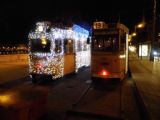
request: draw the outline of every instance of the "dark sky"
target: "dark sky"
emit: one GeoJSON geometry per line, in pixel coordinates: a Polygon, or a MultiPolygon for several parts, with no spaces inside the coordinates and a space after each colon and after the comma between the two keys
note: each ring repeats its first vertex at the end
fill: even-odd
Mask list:
{"type": "Polygon", "coordinates": [[[121,22],[125,24],[130,28],[132,28],[134,24],[135,24],[141,21],[143,13],[143,10],[147,19],[150,19],[152,12],[153,4],[153,0],[93,0],[57,0],[37,0],[39,1],[31,0],[20,1],[16,0],[3,0],[5,1],[1,1],[0,8],[0,33],[1,37],[0,39],[0,43],[26,43],[28,42],[27,37],[27,35],[29,31],[35,23],[36,21],[43,20],[58,20],[62,18],[67,21],[71,19],[76,22],[82,22],[80,21],[91,23],[95,20],[104,20],[107,22],[118,21],[118,18],[120,18],[121,22]]]}

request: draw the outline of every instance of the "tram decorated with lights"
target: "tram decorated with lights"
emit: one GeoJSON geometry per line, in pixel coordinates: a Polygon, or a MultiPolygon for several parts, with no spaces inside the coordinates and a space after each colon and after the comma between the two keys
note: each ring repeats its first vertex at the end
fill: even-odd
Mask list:
{"type": "Polygon", "coordinates": [[[124,24],[118,23],[109,23],[107,24],[103,21],[97,21],[93,23],[92,39],[92,43],[91,62],[91,76],[93,80],[110,80],[114,78],[116,78],[119,80],[120,80],[124,79],[127,74],[128,70],[128,36],[129,30],[124,24]]]}
{"type": "Polygon", "coordinates": [[[86,66],[90,66],[90,58],[91,54],[90,49],[90,44],[86,44],[89,37],[89,31],[78,25],[74,24],[68,27],[60,24],[55,24],[47,21],[43,21],[41,22],[37,22],[36,25],[35,29],[34,29],[30,31],[28,36],[29,40],[29,73],[33,83],[36,83],[39,79],[43,78],[45,79],[49,77],[50,78],[54,80],[62,77],[65,75],[72,73],[77,73],[81,67],[86,66]]]}

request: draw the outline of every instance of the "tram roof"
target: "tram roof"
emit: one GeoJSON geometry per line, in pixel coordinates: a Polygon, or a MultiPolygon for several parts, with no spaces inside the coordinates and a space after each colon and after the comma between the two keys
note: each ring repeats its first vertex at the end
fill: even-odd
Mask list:
{"type": "Polygon", "coordinates": [[[128,27],[123,24],[119,22],[115,23],[106,23],[103,21],[97,21],[93,23],[93,29],[95,30],[102,29],[100,30],[107,29],[121,29],[125,31],[127,33],[129,33],[129,31],[128,27]]]}
{"type": "Polygon", "coordinates": [[[71,23],[73,24],[68,25],[70,24],[66,25],[62,24],[64,23],[52,23],[49,21],[41,21],[39,22],[36,23],[37,28],[39,26],[41,26],[45,28],[54,28],[65,29],[63,30],[67,29],[71,29],[76,32],[82,33],[83,34],[87,34],[88,36],[89,32],[89,31],[83,27],[77,24],[71,23]]]}

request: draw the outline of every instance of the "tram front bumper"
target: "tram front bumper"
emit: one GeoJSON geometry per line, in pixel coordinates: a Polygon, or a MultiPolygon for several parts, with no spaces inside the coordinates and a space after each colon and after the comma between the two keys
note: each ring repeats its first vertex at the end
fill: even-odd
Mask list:
{"type": "Polygon", "coordinates": [[[120,73],[115,73],[117,74],[112,74],[104,76],[102,75],[96,74],[92,74],[92,78],[96,78],[107,79],[117,78],[121,78],[120,73]]]}

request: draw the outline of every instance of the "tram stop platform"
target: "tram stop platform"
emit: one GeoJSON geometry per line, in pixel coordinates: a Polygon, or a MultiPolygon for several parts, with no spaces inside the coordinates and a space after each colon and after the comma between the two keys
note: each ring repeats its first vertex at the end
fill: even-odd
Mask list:
{"type": "Polygon", "coordinates": [[[160,120],[160,83],[160,61],[150,61],[149,59],[139,58],[135,55],[136,56],[129,56],[129,67],[131,72],[131,76],[136,86],[137,91],[138,91],[136,96],[138,97],[136,98],[140,98],[139,101],[139,102],[141,106],[142,110],[141,110],[143,114],[145,120],[160,120]]]}

